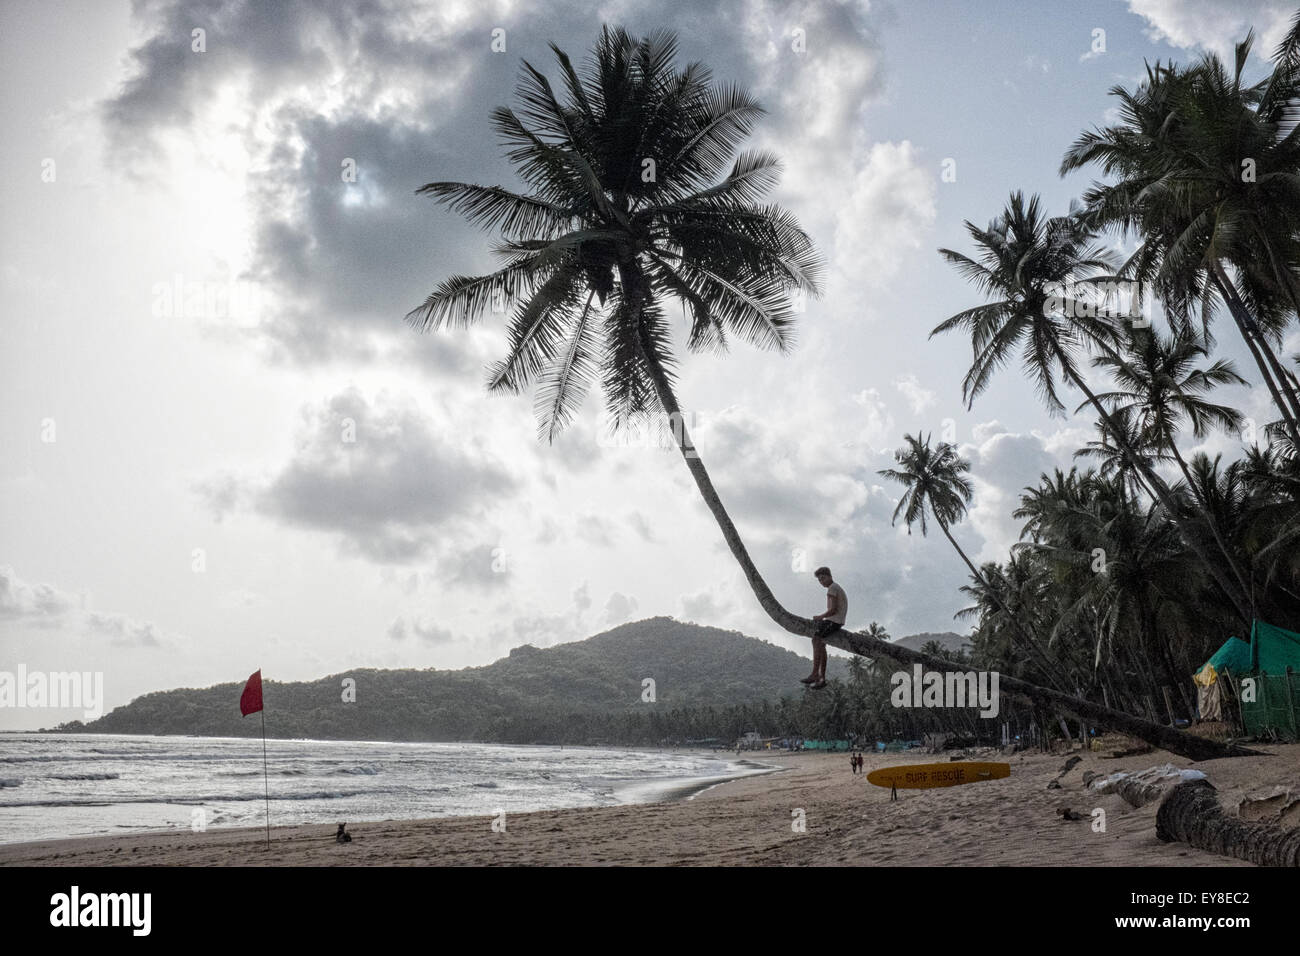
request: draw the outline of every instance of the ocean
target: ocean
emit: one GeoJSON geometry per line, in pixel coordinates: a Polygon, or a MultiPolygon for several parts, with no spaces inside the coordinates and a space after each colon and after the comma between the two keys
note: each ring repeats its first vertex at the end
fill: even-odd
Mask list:
{"type": "Polygon", "coordinates": [[[116,735],[0,734],[0,844],[139,831],[263,826],[266,812],[266,788],[269,783],[270,825],[330,824],[457,815],[478,815],[644,802],[770,769],[729,754],[543,746],[514,746],[462,743],[394,743],[363,741],[271,740],[266,743],[269,773],[264,784],[262,739],[116,735]]]}

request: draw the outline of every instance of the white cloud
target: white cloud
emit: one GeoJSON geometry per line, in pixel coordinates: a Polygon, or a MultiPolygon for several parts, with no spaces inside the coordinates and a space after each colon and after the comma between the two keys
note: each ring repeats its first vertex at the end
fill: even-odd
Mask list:
{"type": "Polygon", "coordinates": [[[616,592],[609,597],[605,607],[604,616],[605,623],[609,625],[615,625],[629,620],[634,617],[639,605],[635,597],[616,592]]]}
{"type": "Polygon", "coordinates": [[[155,624],[135,620],[121,614],[89,610],[86,595],[74,595],[47,583],[32,584],[20,578],[11,566],[0,566],[0,625],[36,627],[45,630],[57,630],[67,634],[107,638],[112,645],[122,647],[134,646],[155,648],[171,641],[155,624]]]}
{"type": "Polygon", "coordinates": [[[961,447],[960,452],[971,464],[970,476],[975,493],[968,515],[969,524],[981,537],[982,545],[977,555],[970,555],[976,563],[989,560],[1004,561],[1012,545],[1018,540],[1022,522],[1012,516],[1024,487],[1037,485],[1040,475],[1062,465],[1068,469],[1072,448],[1054,453],[1048,449],[1049,440],[1037,434],[1012,433],[997,421],[979,424],[973,429],[974,443],[961,447]]]}
{"type": "Polygon", "coordinates": [[[424,618],[414,616],[409,618],[403,617],[396,618],[388,630],[388,635],[392,640],[403,641],[410,637],[419,642],[429,645],[442,645],[455,641],[455,636],[450,630],[424,618]]]}
{"type": "Polygon", "coordinates": [[[842,193],[837,194],[834,234],[834,260],[839,271],[835,289],[828,290],[834,303],[852,314],[863,312],[864,289],[879,288],[899,270],[906,255],[921,248],[923,240],[936,215],[937,169],[923,168],[915,147],[907,140],[897,143],[884,142],[871,145],[842,193]]]}
{"type": "Polygon", "coordinates": [[[1254,51],[1258,55],[1268,58],[1280,41],[1296,9],[1293,0],[1234,0],[1230,4],[1217,0],[1128,0],[1129,10],[1145,19],[1149,25],[1146,33],[1152,40],[1185,49],[1200,48],[1213,51],[1230,63],[1234,46],[1253,27],[1257,35],[1254,51]]]}
{"type": "Polygon", "coordinates": [[[899,437],[895,421],[879,391],[873,388],[867,388],[853,396],[853,401],[863,409],[860,417],[849,421],[856,429],[856,439],[871,448],[882,450],[899,444],[899,437]]]}
{"type": "Polygon", "coordinates": [[[915,375],[909,374],[895,379],[893,384],[898,391],[903,394],[910,404],[913,415],[920,415],[937,402],[937,396],[935,392],[922,386],[915,375]]]}
{"type": "Polygon", "coordinates": [[[31,584],[19,578],[11,566],[0,566],[0,620],[11,619],[20,619],[41,625],[62,619],[72,611],[84,605],[84,597],[69,594],[48,584],[31,584]]]}

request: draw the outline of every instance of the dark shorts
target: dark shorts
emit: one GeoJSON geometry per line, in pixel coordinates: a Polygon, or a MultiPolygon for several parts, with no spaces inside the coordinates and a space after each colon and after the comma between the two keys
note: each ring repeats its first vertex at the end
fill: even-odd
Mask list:
{"type": "Polygon", "coordinates": [[[823,639],[841,629],[843,625],[837,622],[826,620],[817,621],[817,629],[816,638],[823,639]]]}

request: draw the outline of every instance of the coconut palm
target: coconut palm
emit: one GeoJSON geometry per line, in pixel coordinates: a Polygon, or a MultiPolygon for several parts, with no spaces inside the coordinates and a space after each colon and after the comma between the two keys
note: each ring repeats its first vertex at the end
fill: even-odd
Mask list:
{"type": "Polygon", "coordinates": [[[908,445],[894,453],[898,468],[880,470],[878,474],[903,484],[905,489],[897,504],[892,517],[895,523],[901,514],[910,534],[913,525],[919,524],[923,537],[927,531],[927,515],[930,515],[974,575],[979,575],[970,560],[952,536],[949,528],[960,521],[973,494],[972,486],[967,474],[971,468],[969,462],[961,458],[951,444],[942,441],[936,448],[931,448],[929,436],[914,437],[908,433],[904,438],[908,445]]]}
{"type": "MultiPolygon", "coordinates": [[[[1186,423],[1196,438],[1205,439],[1213,426],[1238,433],[1245,419],[1236,409],[1209,401],[1205,396],[1218,386],[1246,384],[1227,360],[1217,360],[1207,368],[1196,368],[1197,361],[1207,356],[1207,350],[1187,328],[1176,326],[1167,337],[1154,328],[1135,328],[1129,335],[1123,356],[1112,353],[1099,356],[1094,364],[1108,370],[1117,389],[1098,396],[1119,415],[1129,415],[1140,434],[1140,441],[1161,457],[1173,458],[1193,492],[1196,488],[1176,441],[1180,428],[1186,423]]],[[[1207,527],[1241,590],[1246,591],[1246,578],[1234,551],[1224,539],[1216,523],[1209,520],[1207,527]]],[[[1207,502],[1196,496],[1195,505],[1204,512],[1207,502]]]]}
{"type": "Polygon", "coordinates": [[[1227,306],[1293,439],[1300,440],[1300,388],[1276,354],[1290,312],[1300,307],[1297,235],[1300,224],[1300,140],[1294,133],[1296,97],[1300,96],[1300,67],[1280,48],[1273,76],[1254,85],[1243,84],[1242,75],[1253,42],[1250,35],[1237,48],[1232,72],[1210,53],[1191,67],[1155,64],[1138,90],[1111,89],[1120,102],[1120,123],[1082,134],[1064,155],[1061,175],[1094,163],[1117,179],[1111,184],[1095,184],[1084,196],[1090,222],[1139,234],[1144,242],[1127,266],[1132,275],[1154,284],[1175,319],[1185,321],[1196,302],[1208,313],[1214,294],[1227,306]]]}
{"type": "Polygon", "coordinates": [[[554,45],[566,95],[558,97],[546,76],[526,62],[517,91],[522,107],[495,109],[491,119],[531,194],[455,182],[433,182],[419,189],[480,225],[502,230],[502,268],[480,277],[451,276],[407,317],[423,331],[478,320],[492,301],[514,303],[508,355],[490,371],[488,389],[518,391],[535,384],[540,435],[550,441],[574,416],[590,386],[600,383],[614,428],[634,425],[650,413],[665,413],[688,467],[763,608],[784,627],[811,635],[812,624],[782,609],[753,563],[690,439],[673,386],[675,365],[665,307],[674,298],[690,316],[687,351],[725,349],[732,337],[783,353],[791,346],[796,312],[791,293],[818,295],[821,263],[810,239],[786,210],[759,201],[777,180],[779,161],[770,152],[737,152],[763,110],[747,93],[733,86],[712,86],[710,72],[697,62],[675,71],[676,37],[660,32],[638,41],[621,29],[605,28],[583,73],[554,45]]]}
{"type": "Polygon", "coordinates": [[[1014,673],[1051,684],[1074,686],[1076,682],[1069,677],[1070,666],[1059,648],[1051,649],[1035,635],[1050,632],[1052,583],[1028,550],[1012,550],[1005,566],[991,561],[981,565],[979,574],[960,589],[975,603],[958,611],[956,619],[978,618],[978,626],[974,640],[976,660],[989,669],[1010,669],[1014,673]]]}
{"type": "MultiPolygon", "coordinates": [[[[907,445],[894,453],[898,468],[881,470],[879,474],[902,484],[904,489],[891,518],[895,523],[901,515],[910,535],[913,525],[919,525],[923,536],[927,533],[927,515],[931,517],[965,564],[975,581],[983,583],[982,575],[951,533],[950,528],[963,518],[973,493],[968,473],[971,465],[959,456],[951,444],[943,442],[932,449],[928,436],[913,437],[909,434],[904,436],[907,445]]],[[[1055,669],[1042,643],[1022,619],[1003,606],[1010,623],[1019,629],[1050,675],[1055,669]]],[[[998,600],[996,589],[989,589],[988,593],[998,600]]],[[[1054,678],[1059,687],[1069,686],[1054,678]]]]}
{"type": "MultiPolygon", "coordinates": [[[[863,633],[869,639],[885,642],[892,640],[885,626],[875,621],[871,621],[863,633]]],[[[874,667],[874,660],[855,656],[848,661],[852,669],[855,665],[864,666],[868,669],[874,667]]]]}
{"type": "MultiPolygon", "coordinates": [[[[1121,344],[1121,328],[1087,295],[1091,282],[1105,280],[1113,264],[1111,257],[1095,244],[1092,230],[1080,217],[1044,218],[1036,195],[1027,201],[1016,191],[1000,215],[984,230],[966,221],[965,226],[979,249],[978,260],[945,248],[939,253],[994,301],[962,311],[939,324],[930,335],[963,329],[972,339],[974,361],[963,381],[963,396],[969,405],[987,387],[994,373],[1017,355],[1051,413],[1062,414],[1065,407],[1058,394],[1057,375],[1084,394],[1112,441],[1117,445],[1173,519],[1185,525],[1177,500],[1140,450],[1130,444],[1124,429],[1085,380],[1079,367],[1086,350],[1095,349],[1104,354],[1116,354],[1121,344]]],[[[1248,624],[1250,605],[1240,587],[1199,540],[1189,533],[1183,536],[1248,624]]]]}
{"type": "MultiPolygon", "coordinates": [[[[790,633],[814,636],[815,622],[793,614],[778,602],[743,544],[689,436],[673,386],[676,365],[665,306],[675,298],[689,315],[688,351],[725,348],[733,337],[782,352],[791,344],[796,309],[791,294],[818,295],[821,263],[811,241],[788,212],[760,200],[775,182],[779,162],[770,153],[737,151],[763,110],[745,91],[716,85],[700,63],[674,70],[675,38],[662,32],[637,41],[620,29],[603,28],[587,67],[579,73],[565,53],[552,45],[562,77],[562,97],[543,73],[526,62],[517,90],[520,109],[495,109],[491,120],[529,192],[457,182],[431,182],[419,190],[487,229],[500,229],[500,268],[481,276],[452,275],[406,318],[422,332],[477,322],[491,306],[512,306],[508,355],[489,372],[489,390],[519,391],[534,384],[540,436],[549,440],[573,418],[589,388],[599,383],[615,428],[651,413],[665,413],[672,424],[673,440],[764,612],[790,633]]],[[[1008,679],[1004,689],[1073,708],[1094,720],[1196,759],[1239,752],[1051,691],[1008,679]]],[[[839,631],[826,642],[854,653],[942,667],[943,661],[852,632],[839,631]]]]}
{"type": "Polygon", "coordinates": [[[1203,439],[1216,427],[1235,434],[1241,430],[1244,418],[1239,411],[1229,406],[1211,402],[1205,396],[1218,386],[1246,384],[1229,360],[1217,360],[1207,368],[1196,368],[1197,363],[1208,355],[1206,348],[1185,329],[1176,328],[1167,336],[1152,327],[1132,331],[1123,354],[1104,354],[1095,358],[1095,365],[1108,371],[1116,388],[1097,396],[1116,412],[1132,414],[1145,442],[1173,457],[1185,477],[1190,481],[1187,465],[1178,448],[1177,436],[1185,424],[1196,439],[1203,439]]]}
{"type": "MultiPolygon", "coordinates": [[[[1251,594],[1260,618],[1290,620],[1299,610],[1294,603],[1300,596],[1300,500],[1295,495],[1293,477],[1289,493],[1284,485],[1259,480],[1258,457],[1251,457],[1222,466],[1219,454],[1212,458],[1200,452],[1189,461],[1188,492],[1205,503],[1205,520],[1212,523],[1224,540],[1230,543],[1252,582],[1251,594]]],[[[1280,456],[1268,455],[1275,463],[1280,456]]]]}
{"type": "Polygon", "coordinates": [[[1117,408],[1112,413],[1112,421],[1121,438],[1117,441],[1103,424],[1098,424],[1098,437],[1089,441],[1074,453],[1074,458],[1091,458],[1098,462],[1097,474],[1103,479],[1116,479],[1122,495],[1136,494],[1140,490],[1155,498],[1154,494],[1146,483],[1138,461],[1150,464],[1157,461],[1168,460],[1170,456],[1163,454],[1143,429],[1130,408],[1117,408]]]}
{"type": "Polygon", "coordinates": [[[1074,467],[1067,475],[1057,468],[1053,476],[1041,475],[1039,487],[1024,487],[1020,505],[1013,513],[1013,517],[1026,521],[1019,538],[1037,541],[1050,523],[1054,515],[1066,507],[1069,502],[1078,500],[1081,493],[1080,484],[1089,480],[1093,472],[1088,471],[1082,477],[1074,467]]]}
{"type": "MultiPolygon", "coordinates": [[[[1160,624],[1180,617],[1195,567],[1189,567],[1188,556],[1175,526],[1167,520],[1155,503],[1144,505],[1131,502],[1126,496],[1093,495],[1082,507],[1070,508],[1067,520],[1058,523],[1058,539],[1044,556],[1073,578],[1073,586],[1066,587],[1074,598],[1057,619],[1054,632],[1062,632],[1080,624],[1094,632],[1096,667],[1125,631],[1135,635],[1143,657],[1158,664],[1165,684],[1186,698],[1184,675],[1195,667],[1175,659],[1174,647],[1181,631],[1160,624]]],[[[1117,479],[1114,488],[1123,488],[1117,479]]],[[[1045,550],[1046,545],[1030,545],[1045,550]]]]}

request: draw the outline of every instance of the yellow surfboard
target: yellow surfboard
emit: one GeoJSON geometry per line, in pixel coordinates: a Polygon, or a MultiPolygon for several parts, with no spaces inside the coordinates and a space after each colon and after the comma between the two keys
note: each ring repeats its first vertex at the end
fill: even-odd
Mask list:
{"type": "Polygon", "coordinates": [[[961,761],[945,763],[914,764],[874,769],[867,776],[868,782],[881,787],[904,789],[923,789],[952,786],[983,781],[1007,778],[1010,774],[1010,765],[1006,763],[961,761]]]}

